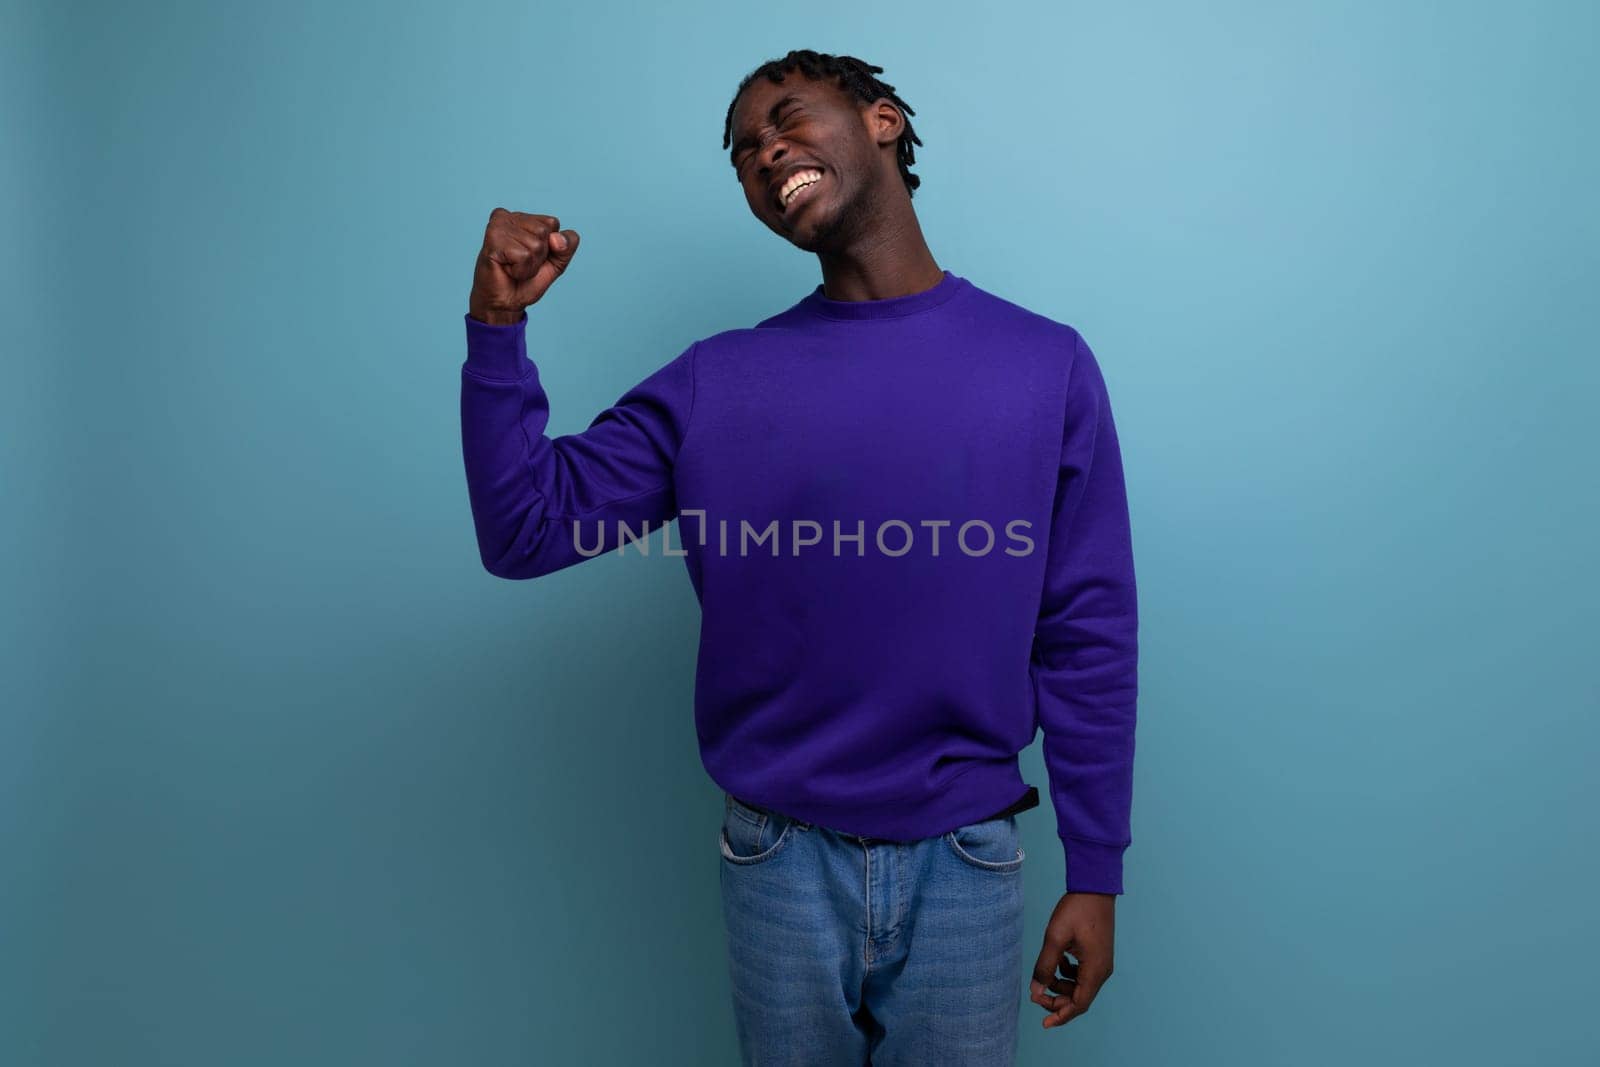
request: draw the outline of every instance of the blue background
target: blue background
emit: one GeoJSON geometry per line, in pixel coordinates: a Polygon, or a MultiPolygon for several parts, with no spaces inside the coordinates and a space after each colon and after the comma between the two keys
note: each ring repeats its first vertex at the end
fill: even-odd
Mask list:
{"type": "MultiPolygon", "coordinates": [[[[5,5],[0,44],[4,258],[0,651],[0,1063],[53,1065],[735,1063],[717,895],[719,794],[699,766],[691,709],[698,611],[680,558],[602,557],[530,584],[496,580],[479,569],[461,466],[456,406],[472,263],[491,207],[554,213],[584,237],[574,269],[541,305],[529,340],[554,401],[552,433],[572,432],[695,338],[770,315],[817,283],[817,264],[750,218],[719,144],[724,112],[742,74],[794,46],[853,53],[885,66],[920,131],[918,210],[938,263],[1082,331],[1102,360],[1124,441],[1142,594],[1142,692],[1134,824],[1113,978],[1088,1017],[1053,1032],[1024,1004],[1023,1064],[1593,1064],[1597,775],[1596,602],[1597,5],[1586,3],[1205,3],[950,5],[317,4],[5,5]]],[[[1062,868],[1048,808],[1026,814],[1030,944],[1041,936],[1062,868]]],[[[1045,784],[1037,741],[1024,775],[1045,784]]]]}

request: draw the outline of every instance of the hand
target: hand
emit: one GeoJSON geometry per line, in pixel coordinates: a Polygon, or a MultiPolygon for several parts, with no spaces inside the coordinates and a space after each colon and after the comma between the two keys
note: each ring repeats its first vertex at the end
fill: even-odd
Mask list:
{"type": "Polygon", "coordinates": [[[1043,1021],[1043,1028],[1060,1026],[1086,1012],[1104,983],[1112,975],[1116,897],[1112,894],[1069,892],[1060,899],[1047,925],[1043,948],[1034,967],[1030,999],[1048,1012],[1043,1021]],[[1065,958],[1069,952],[1078,962],[1065,958]]]}
{"type": "Polygon", "coordinates": [[[577,250],[580,237],[575,230],[560,230],[556,216],[509,211],[498,206],[491,212],[478,258],[469,303],[469,316],[483,322],[506,326],[520,321],[526,307],[538,301],[559,276],[565,272],[577,250]]]}

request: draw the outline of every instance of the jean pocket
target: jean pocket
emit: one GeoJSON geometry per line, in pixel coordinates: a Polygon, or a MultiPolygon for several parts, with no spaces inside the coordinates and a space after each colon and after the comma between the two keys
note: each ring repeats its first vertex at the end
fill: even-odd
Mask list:
{"type": "Polygon", "coordinates": [[[993,873],[1012,873],[1020,870],[1026,855],[1020,844],[1020,829],[1014,814],[964,825],[946,833],[944,837],[951,851],[961,860],[971,866],[993,873]]]}
{"type": "Polygon", "coordinates": [[[796,822],[783,814],[753,808],[725,792],[725,811],[719,834],[719,844],[723,858],[732,864],[746,866],[767,862],[781,851],[790,838],[796,822]]]}

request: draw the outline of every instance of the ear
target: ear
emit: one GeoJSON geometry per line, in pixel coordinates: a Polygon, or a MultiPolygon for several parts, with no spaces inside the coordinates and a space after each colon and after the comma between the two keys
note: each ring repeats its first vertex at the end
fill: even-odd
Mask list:
{"type": "Polygon", "coordinates": [[[895,143],[903,132],[905,121],[903,114],[887,97],[882,97],[867,107],[867,117],[871,134],[878,145],[889,145],[895,143]]]}

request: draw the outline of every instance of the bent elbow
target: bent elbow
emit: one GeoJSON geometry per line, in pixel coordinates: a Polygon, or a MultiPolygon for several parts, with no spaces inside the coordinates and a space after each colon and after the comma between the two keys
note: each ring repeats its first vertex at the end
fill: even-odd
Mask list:
{"type": "Polygon", "coordinates": [[[536,562],[536,557],[525,557],[517,558],[510,555],[496,556],[486,552],[480,552],[480,558],[485,572],[497,578],[513,581],[527,580],[548,573],[547,569],[539,567],[536,562]]]}
{"type": "Polygon", "coordinates": [[[517,581],[541,577],[566,568],[589,557],[582,554],[569,554],[560,545],[546,538],[540,538],[531,545],[516,541],[502,550],[496,551],[480,544],[480,560],[486,572],[501,579],[517,581]]]}

